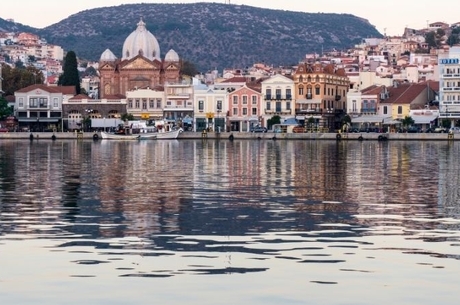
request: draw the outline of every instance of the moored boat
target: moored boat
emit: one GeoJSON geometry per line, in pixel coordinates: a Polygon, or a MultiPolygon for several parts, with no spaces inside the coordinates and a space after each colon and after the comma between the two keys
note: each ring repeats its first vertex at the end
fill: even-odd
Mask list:
{"type": "Polygon", "coordinates": [[[178,136],[183,130],[184,129],[180,128],[172,131],[165,131],[167,132],[160,131],[153,133],[143,133],[139,134],[139,139],[177,139],[178,136]]]}
{"type": "Polygon", "coordinates": [[[125,140],[136,140],[140,138],[140,135],[138,134],[124,134],[110,133],[102,131],[101,130],[101,135],[102,139],[106,139],[125,140]]]}

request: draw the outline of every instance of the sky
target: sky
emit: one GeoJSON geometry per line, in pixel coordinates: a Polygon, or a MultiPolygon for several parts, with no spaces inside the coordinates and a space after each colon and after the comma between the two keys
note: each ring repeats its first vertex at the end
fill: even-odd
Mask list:
{"type": "MultiPolygon", "coordinates": [[[[459,7],[454,0],[438,0],[434,2],[426,0],[387,0],[383,1],[363,0],[323,0],[319,1],[303,0],[230,0],[231,4],[252,6],[265,8],[316,13],[320,12],[327,13],[348,13],[368,20],[380,33],[392,36],[402,35],[405,27],[417,29],[426,28],[427,24],[440,21],[450,24],[460,22],[459,7]]],[[[229,0],[204,0],[200,1],[186,0],[175,1],[171,0],[152,1],[142,0],[88,0],[68,1],[46,0],[14,0],[2,5],[0,11],[0,17],[4,19],[12,19],[16,22],[38,28],[42,28],[58,22],[73,14],[89,9],[108,6],[115,6],[123,4],[144,3],[185,3],[206,2],[225,3],[229,0]]]]}

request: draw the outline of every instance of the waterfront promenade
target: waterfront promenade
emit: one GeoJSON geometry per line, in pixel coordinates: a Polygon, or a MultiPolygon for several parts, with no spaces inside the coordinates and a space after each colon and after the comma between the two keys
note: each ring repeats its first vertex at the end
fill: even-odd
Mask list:
{"type": "MultiPolygon", "coordinates": [[[[178,139],[214,139],[237,140],[249,140],[253,139],[258,140],[337,140],[339,139],[343,141],[348,140],[360,141],[373,140],[377,141],[396,140],[412,140],[423,141],[427,140],[436,141],[456,141],[460,140],[460,134],[432,133],[343,133],[339,135],[336,133],[269,133],[229,132],[216,133],[214,132],[205,133],[197,132],[184,132],[179,135],[178,139]]],[[[102,140],[100,133],[86,132],[82,133],[68,132],[9,132],[7,133],[0,133],[0,140],[5,139],[53,140],[74,139],[78,140],[85,139],[102,140]]]]}

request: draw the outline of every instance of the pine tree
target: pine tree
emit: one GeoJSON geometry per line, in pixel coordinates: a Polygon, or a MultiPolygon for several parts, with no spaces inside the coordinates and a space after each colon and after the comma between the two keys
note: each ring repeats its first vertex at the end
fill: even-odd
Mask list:
{"type": "Polygon", "coordinates": [[[74,51],[69,51],[66,55],[64,61],[63,74],[60,75],[59,79],[58,84],[62,86],[75,86],[76,90],[76,94],[80,94],[81,91],[79,74],[76,55],[74,51]]]}

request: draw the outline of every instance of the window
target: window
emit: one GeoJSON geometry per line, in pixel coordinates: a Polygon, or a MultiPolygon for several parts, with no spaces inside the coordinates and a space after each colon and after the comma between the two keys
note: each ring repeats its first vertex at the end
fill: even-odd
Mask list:
{"type": "Polygon", "coordinates": [[[135,108],[138,109],[140,108],[140,101],[141,100],[137,99],[135,101],[135,108]]]}
{"type": "Polygon", "coordinates": [[[291,100],[292,99],[292,95],[290,87],[289,89],[286,89],[286,99],[291,100]]]}
{"type": "Polygon", "coordinates": [[[272,95],[271,90],[271,89],[266,89],[266,99],[271,99],[271,93],[272,95]]]}
{"type": "Polygon", "coordinates": [[[238,108],[233,108],[233,114],[234,116],[238,115],[238,108]]]}
{"type": "Polygon", "coordinates": [[[19,107],[22,107],[20,108],[24,107],[23,98],[19,98],[19,107]]]}
{"type": "Polygon", "coordinates": [[[298,94],[301,95],[305,94],[304,93],[304,87],[303,86],[299,86],[298,90],[298,94]]]}
{"type": "Polygon", "coordinates": [[[257,105],[257,96],[256,95],[252,95],[252,105],[257,105]]]}
{"type": "Polygon", "coordinates": [[[155,107],[155,104],[153,99],[149,99],[149,108],[152,109],[155,107]]]}
{"type": "Polygon", "coordinates": [[[38,108],[38,99],[36,98],[30,98],[29,101],[29,108],[38,108]]]}
{"type": "Polygon", "coordinates": [[[281,102],[277,101],[275,104],[276,112],[280,112],[282,111],[281,102]]]}
{"type": "Polygon", "coordinates": [[[268,102],[266,104],[266,110],[271,110],[271,104],[272,103],[268,102]]]}
{"type": "Polygon", "coordinates": [[[199,100],[198,103],[198,107],[200,112],[203,112],[204,110],[204,102],[203,100],[199,100]]]}
{"type": "Polygon", "coordinates": [[[320,86],[316,86],[315,89],[315,95],[320,95],[320,86]]]}
{"type": "Polygon", "coordinates": [[[286,102],[286,110],[289,110],[290,112],[291,108],[291,102],[286,102]]]}
{"type": "Polygon", "coordinates": [[[147,109],[147,101],[148,100],[144,99],[142,101],[142,109],[145,109],[143,110],[147,109]]]}
{"type": "Polygon", "coordinates": [[[383,114],[386,114],[384,115],[388,114],[387,110],[387,106],[384,106],[383,109],[383,114]]]}
{"type": "Polygon", "coordinates": [[[217,100],[217,111],[220,112],[222,111],[222,100],[217,100]]]}
{"type": "Polygon", "coordinates": [[[129,99],[128,102],[128,108],[133,108],[133,103],[131,99],[129,99]]]}
{"type": "Polygon", "coordinates": [[[236,105],[238,104],[238,96],[234,95],[233,98],[233,104],[236,105]]]}
{"type": "Polygon", "coordinates": [[[46,98],[39,98],[39,107],[42,108],[47,108],[48,106],[48,99],[46,98]]]}
{"type": "Polygon", "coordinates": [[[254,116],[258,115],[257,110],[257,108],[252,108],[252,115],[254,116]]]}
{"type": "Polygon", "coordinates": [[[243,96],[242,99],[242,103],[243,105],[247,105],[248,103],[248,96],[243,96]]]}
{"type": "Polygon", "coordinates": [[[53,101],[53,107],[58,108],[59,107],[59,103],[58,98],[54,98],[53,101]]]}
{"type": "Polygon", "coordinates": [[[279,100],[281,99],[281,89],[276,89],[276,99],[279,100]]]}
{"type": "Polygon", "coordinates": [[[242,111],[243,111],[243,115],[247,115],[248,114],[247,109],[248,108],[243,108],[242,111]]]}
{"type": "Polygon", "coordinates": [[[156,102],[156,108],[162,108],[161,103],[161,99],[157,99],[156,102]]]}
{"type": "Polygon", "coordinates": [[[398,106],[398,114],[402,114],[402,106],[398,106]]]}

